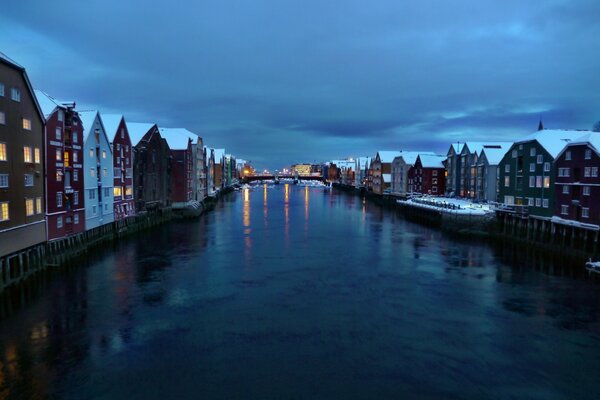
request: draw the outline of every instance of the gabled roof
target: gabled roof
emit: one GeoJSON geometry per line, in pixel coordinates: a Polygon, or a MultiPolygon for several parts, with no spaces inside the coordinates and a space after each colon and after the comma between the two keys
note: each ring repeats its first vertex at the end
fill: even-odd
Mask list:
{"type": "Polygon", "coordinates": [[[485,158],[487,159],[489,165],[498,165],[502,159],[506,154],[509,150],[512,145],[511,146],[498,148],[484,148],[479,155],[485,154],[485,158]]]}
{"type": "Polygon", "coordinates": [[[394,158],[394,160],[399,159],[403,159],[406,164],[410,165],[414,165],[418,156],[421,154],[426,155],[435,155],[435,153],[434,152],[424,151],[402,151],[398,156],[394,158]]]}
{"type": "Polygon", "coordinates": [[[565,151],[567,147],[571,146],[580,145],[589,145],[600,157],[600,132],[588,131],[587,132],[567,144],[556,157],[557,159],[565,151]]]}
{"type": "Polygon", "coordinates": [[[366,168],[370,162],[371,158],[369,157],[359,157],[355,159],[355,161],[357,170],[362,170],[366,168]]]}
{"type": "Polygon", "coordinates": [[[4,63],[15,69],[20,71],[26,84],[35,106],[39,116],[42,121],[45,121],[45,117],[43,112],[38,101],[35,93],[33,87],[30,82],[25,68],[4,54],[4,53],[0,52],[0,62],[4,63]]]}
{"type": "Polygon", "coordinates": [[[214,159],[215,162],[220,162],[224,156],[225,154],[225,149],[213,149],[214,159]]]}
{"type": "Polygon", "coordinates": [[[512,146],[513,142],[474,142],[468,141],[470,142],[465,142],[461,153],[467,148],[470,153],[474,153],[480,155],[481,151],[487,148],[491,150],[494,149],[505,149],[505,153],[512,146]]]}
{"type": "Polygon", "coordinates": [[[422,167],[425,168],[444,168],[444,166],[443,161],[447,159],[447,157],[446,156],[431,154],[419,154],[418,158],[420,159],[422,167]]]}
{"type": "Polygon", "coordinates": [[[195,134],[184,128],[164,128],[160,127],[159,130],[162,136],[167,142],[172,150],[184,150],[188,148],[188,142],[190,139],[193,143],[197,143],[198,139],[198,135],[195,134]]]}
{"type": "Polygon", "coordinates": [[[34,92],[39,105],[46,120],[52,115],[57,108],[65,109],[67,108],[57,100],[52,97],[46,93],[38,89],[35,89],[34,92]]]}
{"type": "Polygon", "coordinates": [[[378,151],[377,154],[379,158],[382,163],[391,163],[395,157],[401,154],[401,152],[399,151],[378,151]]]}
{"type": "Polygon", "coordinates": [[[118,133],[118,128],[123,118],[124,118],[122,114],[101,114],[101,117],[108,136],[113,139],[118,133]]]}
{"type": "MultiPolygon", "coordinates": [[[[99,111],[95,110],[91,111],[79,111],[78,114],[82,124],[83,130],[83,142],[85,143],[92,132],[92,128],[95,120],[98,119],[102,128],[101,130],[103,134],[106,139],[107,143],[111,142],[106,133],[106,128],[105,128],[101,117],[99,111]]],[[[109,145],[109,150],[111,150],[109,145]]]]}
{"type": "Polygon", "coordinates": [[[450,155],[452,151],[455,154],[460,154],[462,151],[464,144],[465,143],[456,142],[458,143],[453,143],[451,144],[447,154],[450,155]]]}
{"type": "Polygon", "coordinates": [[[514,143],[516,144],[520,144],[533,141],[537,141],[553,158],[556,158],[566,145],[572,141],[579,138],[591,131],[563,130],[541,130],[527,136],[514,143]]]}
{"type": "Polygon", "coordinates": [[[156,126],[156,124],[150,123],[146,123],[126,122],[128,131],[130,138],[132,146],[136,146],[142,139],[152,128],[156,126]]]}

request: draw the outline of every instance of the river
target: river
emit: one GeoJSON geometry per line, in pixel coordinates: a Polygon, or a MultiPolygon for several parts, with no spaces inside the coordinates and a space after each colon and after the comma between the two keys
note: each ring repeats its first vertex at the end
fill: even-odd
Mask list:
{"type": "Polygon", "coordinates": [[[0,399],[171,399],[175,398],[234,399],[380,399],[384,398],[457,399],[600,399],[600,285],[582,274],[554,273],[561,265],[541,268],[536,259],[483,242],[458,240],[432,228],[408,222],[391,210],[381,208],[358,197],[321,188],[281,185],[270,188],[262,186],[228,195],[200,220],[170,223],[94,253],[77,265],[42,281],[39,288],[11,295],[0,320],[0,399]]]}

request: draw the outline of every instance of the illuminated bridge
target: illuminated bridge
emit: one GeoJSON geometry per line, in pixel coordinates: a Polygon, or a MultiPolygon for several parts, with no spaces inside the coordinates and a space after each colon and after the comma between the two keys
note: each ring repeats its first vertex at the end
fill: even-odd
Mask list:
{"type": "MultiPolygon", "coordinates": [[[[294,179],[305,180],[320,181],[324,181],[324,178],[320,175],[299,175],[297,178],[295,175],[287,174],[280,174],[276,176],[280,179],[294,179]]],[[[274,180],[276,175],[270,174],[262,174],[260,175],[256,175],[243,177],[241,180],[244,183],[263,180],[274,180]]]]}

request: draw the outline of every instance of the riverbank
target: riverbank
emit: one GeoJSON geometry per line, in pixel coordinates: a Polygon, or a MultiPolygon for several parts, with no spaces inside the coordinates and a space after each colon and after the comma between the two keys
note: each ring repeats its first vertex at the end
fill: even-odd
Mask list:
{"type": "Polygon", "coordinates": [[[578,259],[600,258],[600,243],[598,230],[591,230],[581,226],[565,224],[550,218],[546,219],[523,216],[508,212],[481,212],[477,210],[461,209],[425,200],[419,201],[412,201],[389,195],[379,195],[347,185],[333,184],[336,189],[350,194],[363,196],[367,199],[380,205],[398,210],[403,217],[410,221],[437,228],[449,234],[469,238],[476,237],[491,241],[513,241],[517,243],[535,247],[540,250],[558,254],[568,252],[578,259]]]}

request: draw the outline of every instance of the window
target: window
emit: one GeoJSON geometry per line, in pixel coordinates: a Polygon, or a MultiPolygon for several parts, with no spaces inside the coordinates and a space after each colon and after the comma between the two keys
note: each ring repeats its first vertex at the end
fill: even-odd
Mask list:
{"type": "Polygon", "coordinates": [[[535,176],[530,176],[529,179],[529,187],[531,188],[535,187],[535,176]]]}
{"type": "Polygon", "coordinates": [[[28,163],[32,163],[33,162],[32,157],[32,148],[26,146],[26,147],[23,148],[24,154],[24,162],[28,163]]]}
{"type": "Polygon", "coordinates": [[[78,180],[78,170],[73,170],[73,180],[77,182],[78,180]]]}
{"type": "Polygon", "coordinates": [[[90,168],[90,176],[93,177],[95,176],[95,170],[94,168],[90,168]]]}
{"type": "Polygon", "coordinates": [[[551,169],[551,163],[549,162],[545,162],[544,165],[544,172],[549,172],[551,169]]]}
{"type": "Polygon", "coordinates": [[[72,135],[72,139],[73,143],[78,143],[78,136],[76,132],[73,132],[72,135]]]}
{"type": "Polygon", "coordinates": [[[509,176],[505,176],[505,178],[504,183],[505,187],[510,187],[510,178],[509,176]]]}
{"type": "Polygon", "coordinates": [[[57,228],[62,228],[63,226],[63,220],[62,216],[59,216],[57,219],[57,228]]]}
{"type": "Polygon", "coordinates": [[[0,97],[3,97],[4,95],[4,84],[2,83],[0,83],[0,97]]]}
{"type": "Polygon", "coordinates": [[[573,159],[571,157],[571,151],[569,150],[570,151],[566,151],[565,154],[565,160],[569,160],[573,159]]]}
{"type": "Polygon", "coordinates": [[[535,201],[535,205],[536,207],[540,207],[541,205],[541,198],[536,198],[535,201]]]}
{"type": "Polygon", "coordinates": [[[42,212],[42,199],[41,197],[37,197],[36,200],[36,214],[41,214],[42,212]]]}
{"type": "Polygon", "coordinates": [[[559,168],[558,175],[560,177],[569,177],[570,175],[570,169],[568,168],[559,168]]]}
{"type": "Polygon", "coordinates": [[[62,182],[62,178],[63,174],[61,171],[57,171],[56,174],[56,182],[62,182]]]}
{"type": "Polygon", "coordinates": [[[34,200],[32,199],[25,199],[26,212],[26,216],[30,216],[34,214],[34,200]]]}
{"type": "Polygon", "coordinates": [[[107,170],[105,167],[103,170],[103,176],[106,177],[107,175],[107,170]]]}
{"type": "Polygon", "coordinates": [[[104,149],[102,152],[102,158],[105,159],[106,159],[106,152],[104,149]]]}
{"type": "Polygon", "coordinates": [[[79,152],[75,151],[73,153],[73,162],[76,163],[78,162],[78,153],[79,152]]]}
{"type": "Polygon", "coordinates": [[[41,155],[40,150],[39,148],[35,148],[34,151],[34,159],[36,164],[39,164],[41,161],[41,155]]]}
{"type": "Polygon", "coordinates": [[[0,112],[0,124],[4,125],[5,123],[6,125],[6,116],[4,112],[0,112]]]}
{"type": "Polygon", "coordinates": [[[89,152],[90,156],[90,157],[94,157],[94,150],[92,149],[91,148],[89,152]]]}
{"type": "Polygon", "coordinates": [[[55,155],[56,161],[61,161],[62,157],[62,153],[61,149],[56,149],[55,155]]]}
{"type": "Polygon", "coordinates": [[[583,218],[589,218],[589,208],[582,207],[581,212],[582,219],[583,218]]]}
{"type": "Polygon", "coordinates": [[[536,149],[537,148],[533,147],[531,148],[530,149],[530,156],[533,157],[536,155],[536,149]]]}
{"type": "Polygon", "coordinates": [[[584,186],[583,189],[583,195],[586,196],[590,196],[591,189],[590,186],[584,186]]]}
{"type": "Polygon", "coordinates": [[[561,205],[561,215],[568,215],[568,211],[569,207],[568,205],[561,205]]]}
{"type": "Polygon", "coordinates": [[[104,210],[105,212],[108,211],[108,204],[105,203],[104,206],[104,210]]]}
{"type": "Polygon", "coordinates": [[[74,205],[78,205],[79,203],[79,193],[78,191],[74,191],[73,194],[73,203],[74,205]]]}
{"type": "Polygon", "coordinates": [[[506,163],[508,164],[505,164],[505,173],[509,173],[510,171],[510,164],[506,163]]]}
{"type": "Polygon", "coordinates": [[[74,224],[79,224],[79,214],[75,214],[73,217],[74,224]]]}
{"type": "Polygon", "coordinates": [[[585,159],[591,159],[591,151],[590,149],[586,149],[585,152],[585,159]]]}
{"type": "Polygon", "coordinates": [[[31,120],[26,118],[22,118],[22,128],[26,130],[31,130],[31,120]]]}
{"type": "Polygon", "coordinates": [[[594,177],[598,177],[598,167],[592,167],[591,170],[591,176],[594,177]]]}
{"type": "Polygon", "coordinates": [[[95,189],[90,189],[89,192],[89,198],[90,200],[94,200],[95,198],[95,189]]]}
{"type": "Polygon", "coordinates": [[[63,193],[61,192],[57,192],[56,195],[56,201],[57,207],[62,207],[63,203],[63,193]]]}
{"type": "Polygon", "coordinates": [[[537,162],[538,164],[542,164],[543,162],[543,154],[542,156],[541,154],[537,156],[537,162]]]}
{"type": "Polygon", "coordinates": [[[9,220],[9,203],[7,202],[0,202],[0,222],[9,220]]]}
{"type": "Polygon", "coordinates": [[[58,121],[61,121],[62,122],[64,118],[64,114],[62,110],[58,110],[58,114],[57,115],[58,121]]]}
{"type": "Polygon", "coordinates": [[[104,188],[104,197],[108,197],[109,195],[109,188],[104,188]]]}
{"type": "Polygon", "coordinates": [[[517,157],[517,151],[516,149],[512,151],[512,157],[515,158],[517,157]]]}
{"type": "Polygon", "coordinates": [[[528,206],[534,206],[534,198],[528,198],[528,206]]]}
{"type": "Polygon", "coordinates": [[[114,193],[114,197],[121,197],[122,193],[122,188],[119,186],[115,186],[113,191],[114,193]]]}
{"type": "Polygon", "coordinates": [[[25,174],[24,177],[24,183],[26,187],[32,187],[33,185],[33,175],[31,174],[25,174]]]}
{"type": "Polygon", "coordinates": [[[121,128],[121,138],[124,139],[125,133],[125,132],[124,128],[121,128]]]}
{"type": "Polygon", "coordinates": [[[0,141],[0,161],[7,161],[7,150],[6,143],[1,143],[0,141]]]}
{"type": "Polygon", "coordinates": [[[121,150],[120,149],[120,145],[118,142],[116,146],[117,151],[121,150]]]}
{"type": "Polygon", "coordinates": [[[15,101],[20,102],[21,96],[20,89],[18,88],[12,88],[11,91],[11,99],[15,101]]]}
{"type": "Polygon", "coordinates": [[[530,166],[529,171],[531,172],[535,172],[535,163],[530,163],[530,166]]]}
{"type": "Polygon", "coordinates": [[[132,186],[127,186],[126,189],[126,196],[132,196],[132,186]]]}
{"type": "Polygon", "coordinates": [[[433,185],[437,184],[437,178],[432,178],[432,184],[435,184],[433,185]]]}
{"type": "Polygon", "coordinates": [[[92,215],[96,215],[97,213],[97,206],[93,206],[92,209],[92,215]]]}
{"type": "Polygon", "coordinates": [[[536,176],[536,186],[537,188],[541,188],[542,186],[542,176],[536,176]]]}
{"type": "Polygon", "coordinates": [[[120,157],[117,157],[116,159],[116,163],[119,164],[120,164],[120,157]]]}
{"type": "Polygon", "coordinates": [[[7,188],[9,187],[8,174],[0,174],[0,188],[7,188]]]}
{"type": "Polygon", "coordinates": [[[62,129],[59,127],[57,127],[55,131],[55,136],[57,140],[61,140],[62,138],[62,129]]]}
{"type": "Polygon", "coordinates": [[[591,168],[589,167],[585,167],[584,170],[584,177],[590,177],[591,173],[591,168]]]}
{"type": "Polygon", "coordinates": [[[565,194],[569,194],[570,188],[568,185],[563,185],[562,189],[562,193],[565,194]]]}
{"type": "Polygon", "coordinates": [[[545,188],[549,188],[550,186],[550,177],[548,176],[544,176],[543,179],[543,187],[545,188]]]}

